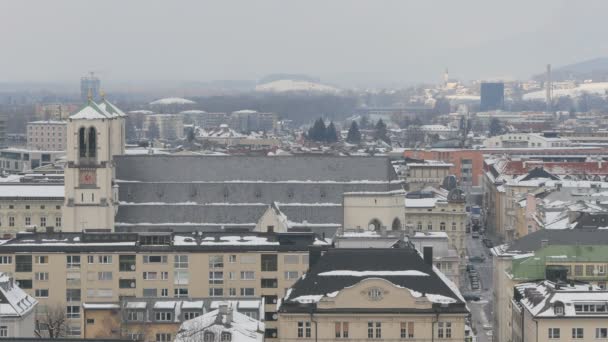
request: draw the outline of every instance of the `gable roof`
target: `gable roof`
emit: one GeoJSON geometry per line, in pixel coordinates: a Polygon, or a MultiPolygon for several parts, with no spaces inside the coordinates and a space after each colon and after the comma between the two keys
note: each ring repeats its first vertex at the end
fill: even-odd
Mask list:
{"type": "Polygon", "coordinates": [[[265,327],[263,323],[237,311],[231,308],[229,313],[222,312],[222,308],[211,311],[200,316],[182,323],[175,339],[176,342],[198,341],[202,341],[204,332],[210,332],[217,336],[222,333],[231,333],[231,341],[246,342],[260,342],[264,340],[264,333],[265,327]]]}
{"type": "Polygon", "coordinates": [[[93,101],[89,100],[87,104],[82,108],[74,114],[69,117],[69,119],[78,120],[84,120],[105,119],[109,119],[114,117],[114,115],[108,112],[103,108],[102,108],[93,101]]]}
{"type": "MultiPolygon", "coordinates": [[[[327,296],[335,296],[337,292],[355,285],[365,279],[372,278],[379,278],[384,279],[399,287],[407,288],[417,297],[424,296],[432,302],[437,301],[445,304],[442,309],[458,312],[466,312],[464,301],[459,291],[455,285],[433,266],[426,264],[415,248],[403,248],[385,249],[381,248],[367,249],[331,249],[325,252],[303,277],[296,282],[283,300],[280,311],[285,312],[310,312],[308,305],[314,305],[314,301],[301,301],[302,298],[312,299],[327,296]]],[[[311,253],[311,264],[314,259],[311,253]]]]}
{"type": "Polygon", "coordinates": [[[126,117],[126,114],[121,110],[117,107],[104,98],[98,105],[101,109],[111,114],[115,117],[126,117]]]}

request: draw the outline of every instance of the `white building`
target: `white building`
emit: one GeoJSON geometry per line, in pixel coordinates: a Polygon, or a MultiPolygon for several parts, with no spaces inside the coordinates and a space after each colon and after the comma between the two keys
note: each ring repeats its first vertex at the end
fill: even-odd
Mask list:
{"type": "Polygon", "coordinates": [[[563,147],[571,145],[571,141],[567,139],[556,137],[547,137],[540,134],[530,133],[510,133],[488,138],[483,143],[486,148],[518,148],[539,147],[543,148],[552,147],[563,147]]]}
{"type": "Polygon", "coordinates": [[[63,151],[66,149],[67,137],[67,121],[57,121],[49,120],[47,121],[35,121],[27,123],[27,148],[33,150],[58,151],[63,151]]]}
{"type": "Polygon", "coordinates": [[[58,151],[44,151],[32,149],[7,148],[0,150],[0,168],[5,171],[11,173],[27,172],[35,169],[41,166],[49,165],[66,155],[65,149],[58,151]]]}
{"type": "Polygon", "coordinates": [[[153,138],[163,140],[174,140],[184,138],[184,130],[183,119],[180,114],[151,114],[145,116],[143,127],[147,133],[149,138],[153,138]],[[153,129],[157,129],[157,132],[151,133],[153,129]],[[155,126],[157,128],[151,128],[155,126]]]}
{"type": "Polygon", "coordinates": [[[246,342],[260,342],[264,341],[264,333],[265,327],[263,323],[237,311],[228,302],[219,306],[219,308],[203,315],[182,323],[174,342],[192,342],[196,341],[215,342],[227,342],[231,341],[246,342]]]}
{"type": "MultiPolygon", "coordinates": [[[[0,339],[9,338],[35,337],[35,309],[38,303],[36,299],[30,296],[24,291],[18,287],[14,280],[5,273],[0,273],[0,339]]],[[[12,256],[0,256],[0,262],[3,262],[2,258],[12,258],[12,256]]]]}

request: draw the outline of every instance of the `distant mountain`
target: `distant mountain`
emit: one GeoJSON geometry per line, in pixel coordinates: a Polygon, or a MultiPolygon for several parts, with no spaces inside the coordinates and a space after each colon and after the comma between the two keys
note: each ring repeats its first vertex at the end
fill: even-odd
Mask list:
{"type": "Polygon", "coordinates": [[[340,89],[331,86],[309,81],[285,79],[283,79],[257,85],[255,89],[256,91],[261,92],[281,93],[286,92],[304,92],[327,93],[335,94],[340,92],[340,89]]]}
{"type": "Polygon", "coordinates": [[[293,74],[279,73],[271,74],[264,77],[259,80],[258,84],[268,83],[280,80],[306,81],[316,83],[320,82],[319,78],[303,74],[293,74]]]}
{"type": "MultiPolygon", "coordinates": [[[[596,82],[603,82],[608,81],[608,57],[601,57],[554,68],[552,71],[552,80],[557,81],[574,80],[581,81],[590,79],[596,82]]],[[[546,77],[545,73],[534,75],[533,78],[540,81],[544,81],[546,77]]]]}

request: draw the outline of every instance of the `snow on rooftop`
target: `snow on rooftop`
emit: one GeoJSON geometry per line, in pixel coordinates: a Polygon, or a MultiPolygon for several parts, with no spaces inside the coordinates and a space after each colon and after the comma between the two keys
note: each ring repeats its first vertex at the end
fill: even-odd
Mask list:
{"type": "Polygon", "coordinates": [[[187,99],[175,97],[170,97],[168,98],[164,98],[151,102],[150,101],[150,105],[177,105],[192,104],[196,104],[196,102],[187,99]]]}
{"type": "Polygon", "coordinates": [[[86,309],[90,309],[95,310],[95,309],[99,310],[108,309],[120,309],[120,305],[119,304],[107,303],[83,303],[82,306],[86,309]]]}
{"type": "Polygon", "coordinates": [[[421,198],[415,199],[406,197],[405,200],[405,207],[414,208],[430,208],[435,207],[437,200],[436,198],[421,198]]]}
{"type": "MultiPolygon", "coordinates": [[[[553,89],[553,98],[564,97],[572,97],[572,98],[580,96],[586,93],[586,94],[605,95],[608,90],[608,82],[597,82],[593,83],[584,83],[577,86],[571,88],[561,89],[553,89]]],[[[541,90],[522,95],[524,100],[544,100],[546,96],[546,90],[541,90]]]]}
{"type": "Polygon", "coordinates": [[[428,274],[417,270],[386,271],[382,270],[378,271],[362,271],[340,270],[335,270],[333,271],[324,272],[317,274],[320,276],[344,276],[359,277],[382,276],[428,276],[428,274]]]}
{"type": "Polygon", "coordinates": [[[227,245],[279,245],[279,241],[268,241],[267,237],[249,236],[221,236],[217,241],[215,237],[205,237],[201,242],[201,246],[227,245]]]}
{"type": "Polygon", "coordinates": [[[158,301],[154,303],[154,309],[174,309],[177,303],[176,301],[158,301]]]}
{"type": "Polygon", "coordinates": [[[82,120],[101,119],[106,119],[110,116],[111,116],[109,113],[105,115],[101,113],[90,105],[88,105],[73,115],[70,116],[70,119],[82,120]]]}
{"type": "Polygon", "coordinates": [[[257,85],[255,89],[256,91],[265,92],[312,92],[335,93],[339,93],[340,89],[330,86],[318,83],[308,81],[288,80],[279,80],[263,84],[257,85]]]}
{"type": "Polygon", "coordinates": [[[145,309],[147,306],[147,302],[129,302],[126,304],[126,308],[129,309],[145,309]]]}
{"type": "Polygon", "coordinates": [[[0,181],[0,198],[6,197],[39,198],[64,198],[64,188],[63,184],[54,185],[48,184],[41,185],[35,184],[18,185],[8,184],[2,184],[0,181]]]}

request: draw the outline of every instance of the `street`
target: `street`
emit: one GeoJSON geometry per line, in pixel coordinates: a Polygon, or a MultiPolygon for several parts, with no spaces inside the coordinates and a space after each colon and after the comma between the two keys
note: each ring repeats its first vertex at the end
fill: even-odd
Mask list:
{"type": "Polygon", "coordinates": [[[468,305],[471,311],[473,328],[476,333],[479,342],[492,342],[492,313],[493,269],[492,258],[488,248],[482,244],[482,240],[483,236],[477,239],[472,239],[471,234],[467,234],[466,242],[467,248],[467,254],[469,257],[476,256],[482,256],[486,259],[482,262],[470,262],[478,272],[479,276],[480,289],[475,291],[471,290],[470,280],[466,273],[466,281],[463,287],[463,293],[473,293],[480,296],[480,301],[469,301],[468,305]]]}

